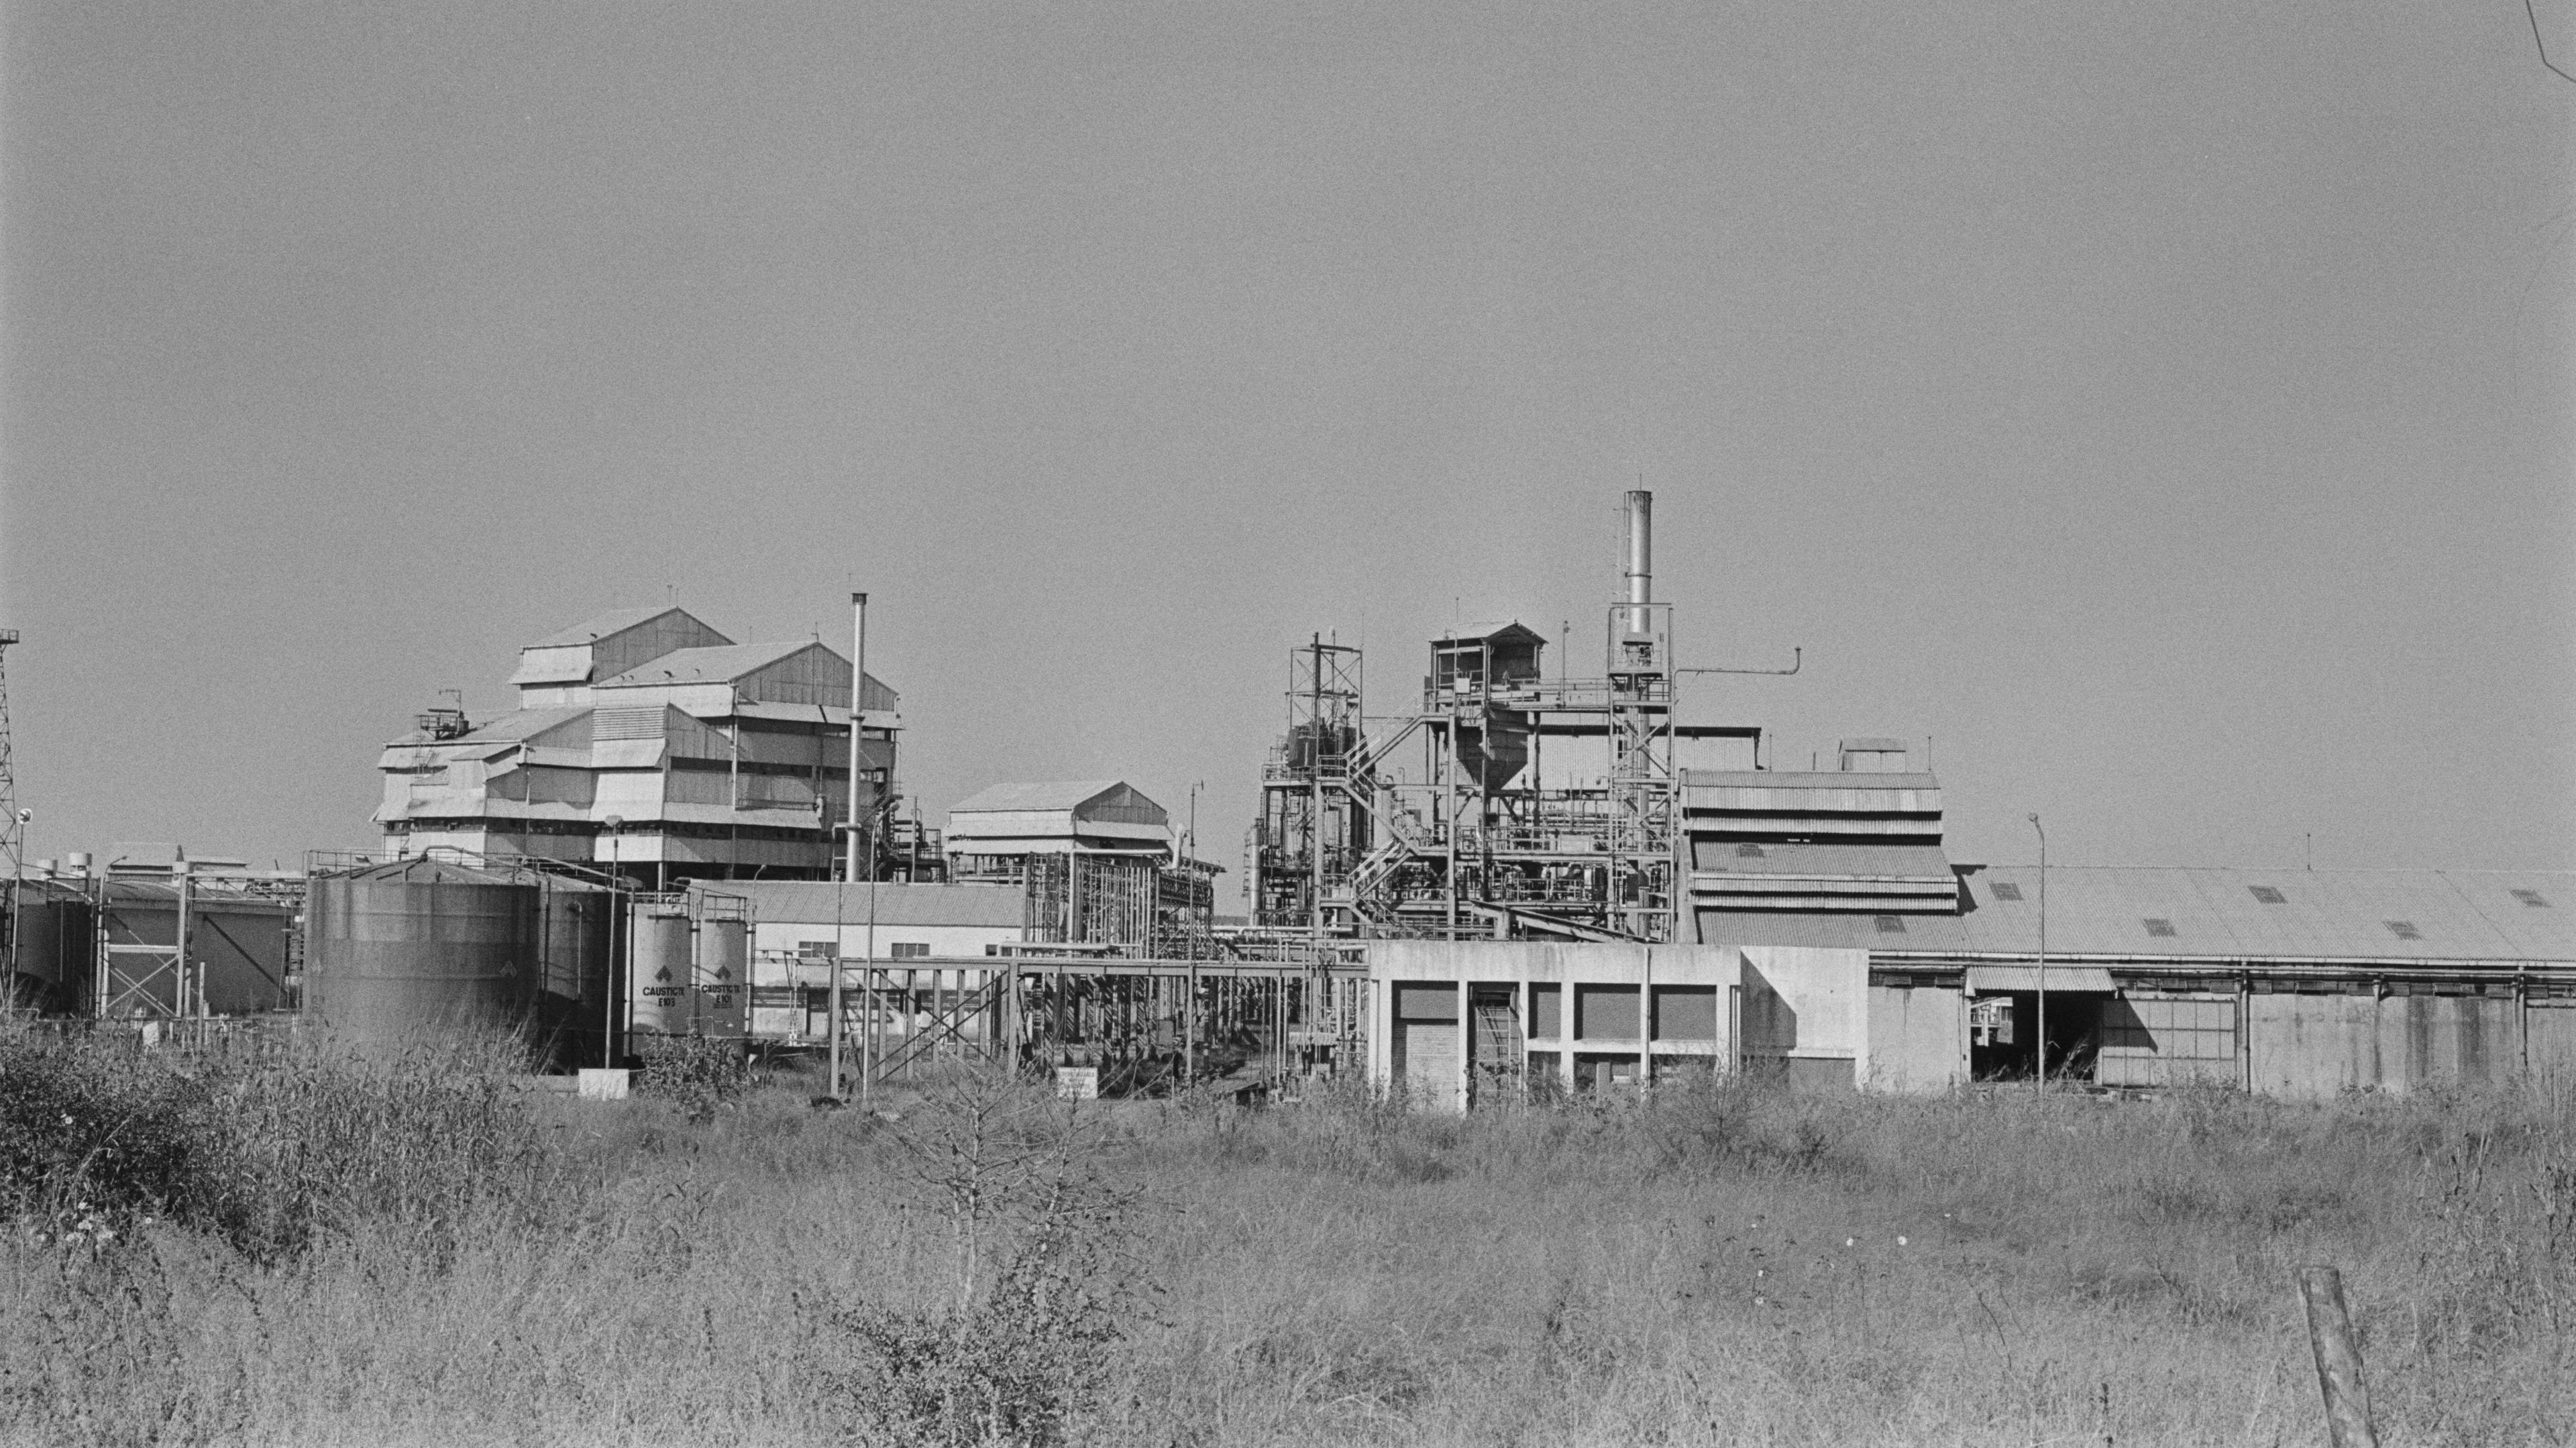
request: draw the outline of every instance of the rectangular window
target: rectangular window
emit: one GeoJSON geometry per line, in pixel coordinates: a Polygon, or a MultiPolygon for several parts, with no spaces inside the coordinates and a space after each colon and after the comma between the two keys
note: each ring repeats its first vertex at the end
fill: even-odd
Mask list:
{"type": "Polygon", "coordinates": [[[1395,1012],[1400,1020],[1423,1022],[1455,1022],[1458,1017],[1458,991],[1454,985],[1445,983],[1409,983],[1394,986],[1395,1012]]]}
{"type": "Polygon", "coordinates": [[[1878,933],[1893,934],[1906,932],[1906,926],[1902,917],[1891,915],[1880,915],[1875,917],[1875,927],[1878,933]]]}
{"type": "Polygon", "coordinates": [[[1589,1040],[1636,1040],[1640,1027],[1638,988],[1632,985],[1577,985],[1576,990],[1576,1029],[1578,1038],[1589,1040]]]}
{"type": "Polygon", "coordinates": [[[2016,902],[2022,901],[2024,897],[2021,887],[2017,883],[1999,882],[1992,886],[1993,897],[1999,901],[2016,902]]]}
{"type": "Polygon", "coordinates": [[[1527,1034],[1536,1039],[1554,1039],[1560,1036],[1562,1029],[1562,987],[1554,983],[1541,983],[1531,986],[1530,1021],[1527,1034]]]}
{"type": "Polygon", "coordinates": [[[932,952],[928,943],[912,942],[893,942],[889,948],[889,955],[895,959],[927,958],[932,952]]]}
{"type": "Polygon", "coordinates": [[[2286,897],[2279,888],[2267,885],[2254,885],[2247,888],[2256,902],[2275,905],[2286,903],[2286,897]]]}
{"type": "Polygon", "coordinates": [[[810,959],[831,959],[837,954],[837,946],[835,942],[827,940],[808,940],[798,942],[797,953],[800,957],[810,959]]]}
{"type": "Polygon", "coordinates": [[[1718,1037],[1716,991],[1714,986],[1658,986],[1653,991],[1654,1023],[1653,1036],[1659,1040],[1688,1041],[1713,1041],[1718,1037]]]}

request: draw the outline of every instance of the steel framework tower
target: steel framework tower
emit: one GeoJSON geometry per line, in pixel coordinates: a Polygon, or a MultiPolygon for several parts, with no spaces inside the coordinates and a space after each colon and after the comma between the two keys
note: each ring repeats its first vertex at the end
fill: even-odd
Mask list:
{"type": "Polygon", "coordinates": [[[1757,731],[1677,725],[1671,606],[1651,596],[1651,494],[1627,494],[1624,588],[1607,610],[1603,673],[1591,678],[1548,677],[1542,662],[1546,636],[1517,623],[1459,629],[1433,641],[1419,705],[1370,732],[1360,713],[1360,652],[1316,638],[1292,654],[1288,730],[1268,762],[1251,847],[1251,924],[1320,940],[1343,935],[1675,941],[1688,937],[1681,789],[1674,744],[1682,734],[1753,736],[1757,731]],[[1419,739],[1419,764],[1399,763],[1399,751],[1419,739]],[[1541,777],[1541,752],[1558,762],[1555,780],[1541,777]]]}

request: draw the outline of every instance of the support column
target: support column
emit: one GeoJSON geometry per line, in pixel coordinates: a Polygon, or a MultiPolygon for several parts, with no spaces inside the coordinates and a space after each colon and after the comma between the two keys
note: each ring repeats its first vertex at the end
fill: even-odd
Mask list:
{"type": "Polygon", "coordinates": [[[1652,946],[1640,946],[1641,958],[1638,989],[1640,1058],[1638,1080],[1641,1091],[1653,1083],[1652,1043],[1654,1030],[1652,988],[1652,946]]]}
{"type": "Polygon", "coordinates": [[[1460,1044],[1458,1056],[1458,1074],[1457,1085],[1459,1110],[1463,1114],[1468,1108],[1471,1100],[1474,1021],[1472,1015],[1472,998],[1470,983],[1463,978],[1456,983],[1460,1044]]]}

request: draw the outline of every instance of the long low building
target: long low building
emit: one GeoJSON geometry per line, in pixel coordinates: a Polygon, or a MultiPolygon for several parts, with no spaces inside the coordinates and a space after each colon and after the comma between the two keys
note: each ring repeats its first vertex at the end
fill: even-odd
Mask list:
{"type": "Polygon", "coordinates": [[[2050,1077],[2114,1087],[2210,1082],[2290,1097],[2400,1089],[2576,1070],[2576,874],[2539,872],[2052,868],[2047,874],[2044,1024],[2039,870],[1960,867],[1955,915],[1832,911],[1703,912],[1701,943],[1686,946],[1390,941],[1369,944],[1372,1077],[1442,1106],[1540,1085],[1582,1092],[1701,1065],[1779,1074],[1796,1083],[1916,1092],[2033,1073],[2043,1032],[2050,1077]]]}

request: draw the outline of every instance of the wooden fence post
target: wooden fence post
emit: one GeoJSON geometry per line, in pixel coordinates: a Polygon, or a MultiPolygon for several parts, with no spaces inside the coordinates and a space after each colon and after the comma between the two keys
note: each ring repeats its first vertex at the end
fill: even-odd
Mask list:
{"type": "Polygon", "coordinates": [[[2333,1448],[2378,1448],[2371,1421],[2360,1356],[2355,1346],[2338,1270],[2330,1265],[2300,1268],[2298,1277],[2333,1448]]]}

